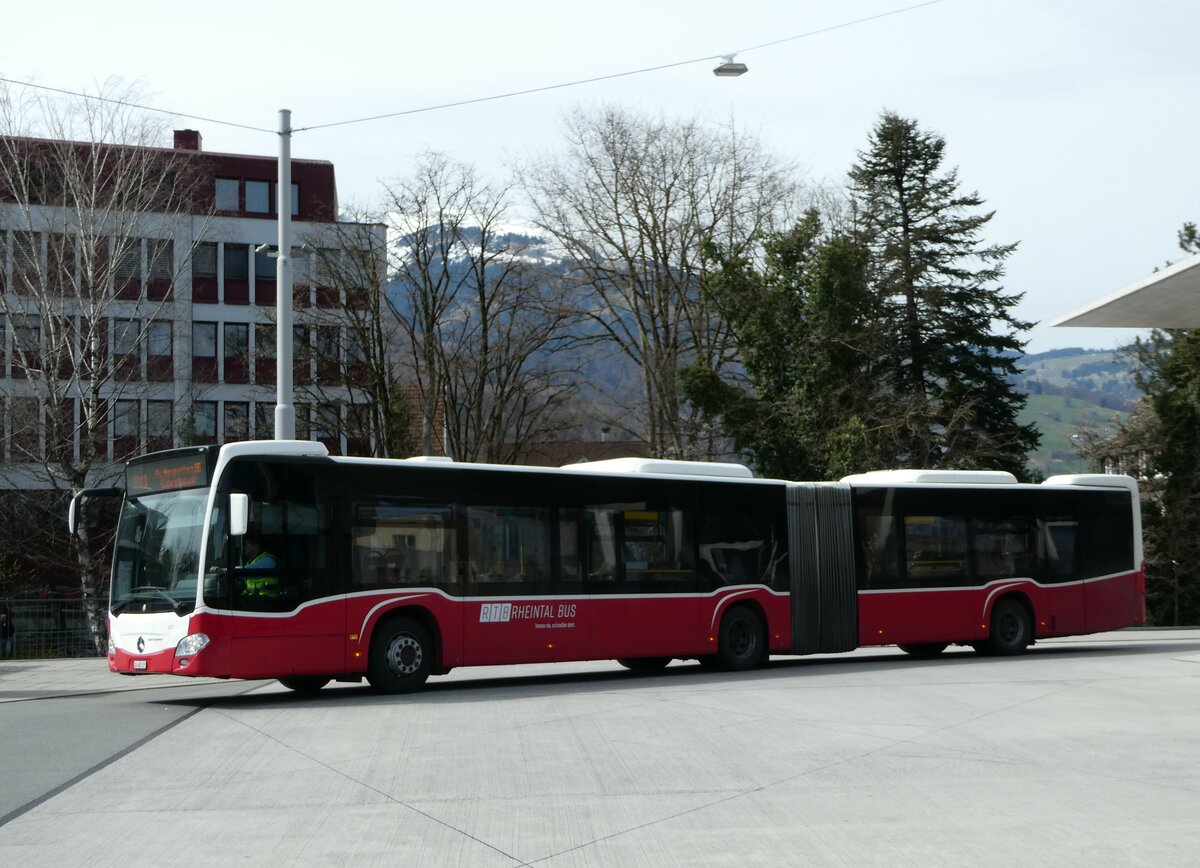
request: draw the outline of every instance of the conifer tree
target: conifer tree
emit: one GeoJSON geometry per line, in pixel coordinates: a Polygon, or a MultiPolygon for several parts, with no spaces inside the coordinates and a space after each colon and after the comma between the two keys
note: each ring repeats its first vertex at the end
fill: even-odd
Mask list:
{"type": "Polygon", "coordinates": [[[872,361],[877,356],[874,304],[865,281],[866,252],[851,235],[828,228],[815,210],[810,210],[793,229],[766,239],[762,266],[756,269],[746,257],[709,245],[710,268],[703,289],[730,326],[737,343],[744,381],[725,380],[716,372],[696,365],[683,371],[685,395],[706,413],[720,417],[725,432],[763,475],[794,479],[831,479],[867,469],[875,463],[871,437],[879,426],[875,412],[872,361]]]}
{"type": "Polygon", "coordinates": [[[1012,312],[1022,295],[1005,293],[998,283],[1015,244],[986,244],[981,237],[994,212],[980,210],[985,201],[976,193],[960,193],[956,169],[943,169],[945,140],[935,133],[920,130],[916,122],[885,111],[871,133],[869,143],[850,172],[850,193],[862,239],[871,253],[870,278],[881,307],[882,328],[890,344],[879,361],[893,425],[881,438],[880,456],[884,463],[899,466],[990,468],[1025,474],[1026,453],[1037,446],[1039,435],[1035,427],[1018,423],[1025,399],[1009,382],[1024,344],[1017,335],[1032,324],[1017,319],[1012,312]]]}

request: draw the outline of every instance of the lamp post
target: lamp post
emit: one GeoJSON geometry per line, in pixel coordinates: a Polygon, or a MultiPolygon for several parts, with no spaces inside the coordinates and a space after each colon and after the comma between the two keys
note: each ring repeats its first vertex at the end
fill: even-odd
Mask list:
{"type": "Polygon", "coordinates": [[[274,417],[275,440],[295,440],[295,415],[293,402],[292,327],[291,201],[290,141],[291,135],[290,110],[282,109],[279,113],[279,144],[277,197],[278,239],[277,272],[277,400],[274,417]]]}

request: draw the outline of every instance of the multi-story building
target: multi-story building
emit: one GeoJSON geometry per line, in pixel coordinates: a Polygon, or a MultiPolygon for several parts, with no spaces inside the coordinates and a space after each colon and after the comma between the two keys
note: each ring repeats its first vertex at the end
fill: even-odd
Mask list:
{"type": "MultiPolygon", "coordinates": [[[[198,131],[178,130],[172,150],[6,138],[0,160],[38,155],[37,182],[24,188],[11,171],[0,175],[0,284],[5,300],[0,328],[0,391],[5,397],[2,460],[9,467],[59,449],[68,458],[81,456],[81,438],[92,438],[99,459],[116,460],[134,452],[195,443],[272,437],[275,401],[276,208],[277,158],[204,152],[198,131]],[[148,173],[143,186],[167,183],[156,199],[131,194],[104,204],[112,213],[95,217],[96,205],[68,195],[72,182],[55,163],[95,161],[94,153],[155,158],[114,164],[114,171],[148,173]],[[87,349],[98,350],[105,374],[80,373],[87,349]],[[101,402],[103,415],[84,411],[101,402]],[[39,352],[52,363],[34,364],[39,352]],[[89,278],[107,285],[88,288],[89,278]]],[[[367,452],[365,425],[346,424],[355,411],[351,382],[362,354],[343,314],[373,297],[362,286],[385,275],[385,231],[383,226],[339,222],[334,166],[328,161],[292,160],[292,219],[296,242],[294,278],[294,370],[297,437],[322,440],[334,452],[367,452]]],[[[79,170],[103,178],[104,169],[79,170]]]]}

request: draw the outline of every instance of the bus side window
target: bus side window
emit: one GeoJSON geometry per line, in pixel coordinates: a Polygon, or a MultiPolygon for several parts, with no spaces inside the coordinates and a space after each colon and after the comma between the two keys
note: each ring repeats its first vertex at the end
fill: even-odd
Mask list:
{"type": "Polygon", "coordinates": [[[558,524],[558,593],[582,593],[584,577],[584,565],[580,550],[580,533],[582,524],[579,510],[572,508],[559,509],[558,524]]]}
{"type": "Polygon", "coordinates": [[[974,528],[976,577],[982,582],[998,578],[1030,578],[1035,575],[1037,564],[1037,539],[1036,522],[1032,516],[1020,516],[1012,518],[976,518],[974,528]]]}
{"type": "Polygon", "coordinates": [[[908,586],[917,587],[961,584],[969,575],[967,523],[965,516],[949,515],[904,515],[904,530],[905,563],[908,586]]]}
{"type": "Polygon", "coordinates": [[[699,569],[707,589],[736,584],[765,584],[775,587],[781,574],[786,577],[786,570],[780,568],[786,555],[785,547],[776,535],[774,516],[766,513],[736,513],[708,512],[702,515],[699,538],[699,569]]]}
{"type": "Polygon", "coordinates": [[[881,589],[899,587],[903,583],[897,548],[898,540],[895,531],[898,522],[892,514],[879,506],[869,504],[860,507],[858,511],[858,527],[860,540],[861,562],[859,573],[859,587],[865,589],[881,589]]]}
{"type": "Polygon", "coordinates": [[[586,582],[597,585],[592,591],[614,593],[617,576],[618,552],[618,526],[620,521],[621,511],[610,507],[593,507],[583,510],[585,525],[588,531],[587,568],[586,582]]]}
{"type": "Polygon", "coordinates": [[[453,506],[407,500],[381,499],[350,503],[351,569],[351,590],[363,590],[416,585],[441,588],[455,594],[458,589],[458,523],[453,506]]]}
{"type": "Polygon", "coordinates": [[[638,504],[622,512],[623,538],[622,552],[627,580],[637,590],[649,592],[691,591],[695,589],[693,514],[676,508],[647,508],[647,504],[638,504]]]}
{"type": "Polygon", "coordinates": [[[1076,541],[1078,522],[1072,515],[1047,516],[1041,523],[1041,533],[1040,537],[1046,581],[1053,582],[1072,581],[1076,576],[1076,541]]]}
{"type": "Polygon", "coordinates": [[[473,594],[513,594],[546,593],[552,591],[551,510],[547,508],[508,506],[472,506],[466,508],[469,592],[473,594]]]}

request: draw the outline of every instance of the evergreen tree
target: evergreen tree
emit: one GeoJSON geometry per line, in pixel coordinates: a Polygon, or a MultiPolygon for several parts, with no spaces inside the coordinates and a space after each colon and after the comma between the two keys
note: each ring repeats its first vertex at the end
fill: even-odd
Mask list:
{"type": "Polygon", "coordinates": [[[872,132],[868,146],[850,172],[852,198],[863,241],[871,252],[870,277],[883,317],[882,327],[891,342],[881,361],[892,426],[880,439],[880,457],[886,465],[1001,469],[1024,475],[1027,452],[1035,448],[1040,437],[1035,427],[1017,422],[1025,400],[1009,382],[1016,373],[1015,361],[1024,347],[1017,335],[1032,324],[1015,319],[1012,310],[1022,295],[1004,293],[998,285],[1005,261],[1017,245],[987,245],[981,238],[994,212],[979,211],[984,201],[977,193],[960,194],[956,169],[943,170],[945,139],[934,133],[920,130],[916,122],[886,111],[872,132]]]}
{"type": "Polygon", "coordinates": [[[1195,330],[1155,330],[1148,341],[1139,341],[1136,350],[1140,364],[1139,383],[1146,394],[1142,402],[1152,410],[1156,435],[1151,452],[1152,478],[1144,482],[1143,503],[1149,621],[1161,625],[1200,624],[1200,417],[1200,333],[1195,330]]]}
{"type": "MultiPolygon", "coordinates": [[[[1161,626],[1200,624],[1200,329],[1155,329],[1147,340],[1138,340],[1132,351],[1138,364],[1138,384],[1144,394],[1127,421],[1112,436],[1086,439],[1081,453],[1103,469],[1138,474],[1141,497],[1149,623],[1161,626]]],[[[1185,223],[1178,235],[1180,249],[1189,254],[1200,252],[1200,238],[1194,223],[1185,223]]]]}
{"type": "Polygon", "coordinates": [[[765,242],[763,267],[757,270],[747,259],[711,245],[706,250],[711,264],[703,285],[706,296],[713,301],[735,336],[744,373],[743,382],[734,382],[698,365],[684,371],[684,395],[704,412],[720,417],[725,432],[763,475],[794,479],[837,478],[873,465],[871,362],[876,353],[868,346],[876,337],[872,298],[865,283],[866,252],[850,235],[829,231],[813,209],[789,232],[773,236],[765,242]]]}

